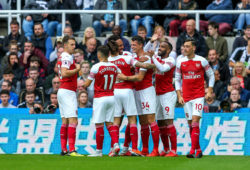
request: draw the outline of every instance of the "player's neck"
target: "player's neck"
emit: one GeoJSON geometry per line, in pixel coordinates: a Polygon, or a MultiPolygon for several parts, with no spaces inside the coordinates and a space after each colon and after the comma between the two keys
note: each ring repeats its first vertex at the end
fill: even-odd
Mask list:
{"type": "Polygon", "coordinates": [[[139,57],[140,57],[144,55],[144,52],[142,48],[141,50],[140,50],[135,54],[139,57]]]}
{"type": "Polygon", "coordinates": [[[191,54],[187,56],[189,60],[190,59],[193,59],[195,56],[195,54],[191,54]]]}
{"type": "Polygon", "coordinates": [[[63,51],[71,55],[70,51],[69,53],[66,49],[63,51]]]}
{"type": "Polygon", "coordinates": [[[166,53],[165,55],[161,57],[162,59],[167,58],[168,58],[170,53],[166,53]]]}
{"type": "Polygon", "coordinates": [[[104,58],[99,60],[101,61],[99,62],[108,62],[108,59],[104,58]]]}

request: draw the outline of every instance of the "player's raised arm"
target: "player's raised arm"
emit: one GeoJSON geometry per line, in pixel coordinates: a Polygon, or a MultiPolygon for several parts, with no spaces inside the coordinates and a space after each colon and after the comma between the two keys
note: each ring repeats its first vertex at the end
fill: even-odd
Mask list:
{"type": "Polygon", "coordinates": [[[158,61],[155,55],[154,57],[153,55],[152,59],[156,67],[159,71],[163,73],[164,72],[166,72],[172,69],[175,65],[175,59],[173,57],[169,57],[167,62],[164,62],[163,64],[158,61]]]}

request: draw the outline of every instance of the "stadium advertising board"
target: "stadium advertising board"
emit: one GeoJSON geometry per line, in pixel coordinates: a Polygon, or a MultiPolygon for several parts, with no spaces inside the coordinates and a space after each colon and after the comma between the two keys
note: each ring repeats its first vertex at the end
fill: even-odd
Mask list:
{"type": "MultiPolygon", "coordinates": [[[[58,154],[61,152],[60,147],[60,131],[61,121],[59,113],[51,114],[43,114],[29,115],[27,109],[0,109],[0,154],[58,154]]],[[[244,111],[241,113],[204,113],[203,118],[201,123],[200,140],[201,147],[205,155],[250,155],[250,120],[249,111],[244,111]]],[[[90,154],[94,153],[96,147],[95,140],[95,127],[93,123],[91,123],[92,109],[80,109],[78,113],[79,119],[79,124],[77,128],[76,143],[76,148],[79,153],[84,154],[90,154]]],[[[177,108],[175,116],[175,124],[177,131],[177,149],[179,155],[186,155],[190,149],[191,145],[188,126],[182,109],[177,108]]],[[[105,136],[103,152],[104,154],[108,154],[110,147],[110,138],[108,133],[105,129],[105,136]]],[[[120,146],[121,148],[124,141],[127,120],[125,117],[120,130],[120,146]]],[[[153,143],[151,137],[150,138],[150,148],[152,151],[153,143]]],[[[141,140],[139,134],[139,148],[141,148],[141,140]]],[[[162,142],[159,149],[162,150],[162,142]]]]}

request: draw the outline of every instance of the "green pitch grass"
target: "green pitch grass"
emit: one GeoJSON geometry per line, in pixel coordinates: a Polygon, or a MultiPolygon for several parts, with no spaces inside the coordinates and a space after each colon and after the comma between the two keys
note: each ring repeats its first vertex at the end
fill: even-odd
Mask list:
{"type": "Polygon", "coordinates": [[[176,158],[152,157],[154,158],[142,157],[111,157],[105,156],[101,158],[77,157],[62,156],[56,155],[0,155],[0,169],[3,170],[69,170],[84,170],[88,169],[95,170],[138,170],[142,169],[149,170],[167,170],[171,169],[178,170],[250,170],[250,156],[205,156],[200,159],[189,159],[184,156],[180,156],[176,158]]]}

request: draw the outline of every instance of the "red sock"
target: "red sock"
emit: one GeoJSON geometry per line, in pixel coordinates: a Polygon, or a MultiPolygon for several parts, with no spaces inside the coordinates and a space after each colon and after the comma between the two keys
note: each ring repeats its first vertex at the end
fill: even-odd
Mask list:
{"type": "Polygon", "coordinates": [[[138,132],[136,124],[131,124],[130,127],[130,135],[132,143],[132,149],[133,149],[137,150],[138,148],[137,149],[138,141],[138,132]]]}
{"type": "Polygon", "coordinates": [[[76,126],[78,125],[74,124],[69,124],[68,129],[68,134],[69,148],[70,153],[71,151],[75,151],[75,145],[76,131],[76,126]]]}
{"type": "Polygon", "coordinates": [[[192,126],[193,125],[189,124],[189,129],[190,137],[191,139],[192,131],[192,126]]]}
{"type": "Polygon", "coordinates": [[[199,127],[199,123],[195,122],[193,123],[192,124],[192,128],[191,143],[191,149],[190,153],[193,154],[195,153],[195,149],[198,148],[200,148],[199,143],[199,134],[200,132],[199,127]]]}
{"type": "Polygon", "coordinates": [[[66,124],[62,124],[61,126],[60,133],[61,147],[62,151],[67,151],[67,133],[68,125],[66,124]]]}
{"type": "MultiPolygon", "coordinates": [[[[117,125],[113,125],[114,127],[113,128],[118,132],[117,134],[118,142],[119,140],[119,126],[117,125]]],[[[114,142],[111,138],[111,148],[113,148],[114,142]]]]}
{"type": "Polygon", "coordinates": [[[141,128],[141,137],[143,146],[143,150],[148,150],[149,134],[150,136],[149,126],[147,125],[142,125],[141,128]]]}
{"type": "Polygon", "coordinates": [[[125,138],[124,143],[124,147],[129,147],[130,141],[131,143],[130,132],[130,124],[128,124],[125,131],[125,138]]]}
{"type": "Polygon", "coordinates": [[[154,146],[154,150],[157,150],[158,152],[159,140],[159,128],[156,122],[152,122],[154,123],[151,123],[150,128],[151,126],[151,132],[153,140],[154,146]]]}
{"type": "Polygon", "coordinates": [[[167,151],[169,150],[169,146],[168,131],[167,126],[161,126],[163,127],[159,127],[160,132],[160,136],[164,147],[164,150],[167,151]]]}
{"type": "Polygon", "coordinates": [[[104,126],[102,125],[96,125],[96,145],[97,143],[96,149],[101,150],[102,150],[103,146],[104,134],[104,126]]]}
{"type": "Polygon", "coordinates": [[[109,132],[111,139],[115,145],[116,142],[117,144],[119,139],[119,137],[118,139],[119,133],[119,127],[116,125],[109,125],[111,126],[107,126],[107,128],[109,132]]]}
{"type": "Polygon", "coordinates": [[[172,149],[175,153],[177,150],[177,138],[176,129],[174,125],[172,125],[174,124],[170,125],[166,128],[168,128],[168,131],[171,143],[171,151],[172,149]]]}

